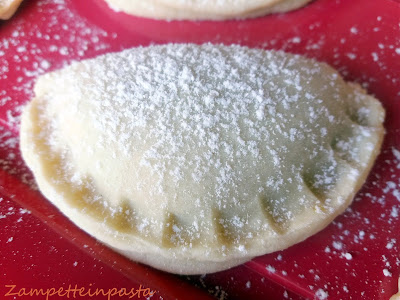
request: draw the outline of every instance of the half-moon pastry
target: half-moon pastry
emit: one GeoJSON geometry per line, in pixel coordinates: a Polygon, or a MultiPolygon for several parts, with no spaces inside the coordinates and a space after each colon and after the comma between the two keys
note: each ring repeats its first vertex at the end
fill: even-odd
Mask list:
{"type": "Polygon", "coordinates": [[[21,129],[21,148],[24,159],[33,172],[42,193],[78,226],[106,244],[134,260],[174,273],[193,274],[219,271],[242,263],[254,257],[286,248],[303,240],[321,230],[346,209],[364,182],[379,152],[384,133],[384,111],[379,101],[365,93],[358,85],[346,83],[337,72],[327,65],[297,55],[238,46],[179,44],[139,47],[79,62],[40,77],[35,87],[35,97],[23,111],[21,129]]]}
{"type": "Polygon", "coordinates": [[[131,0],[106,0],[107,3],[115,10],[138,16],[157,19],[180,20],[187,19],[191,20],[208,19],[216,20],[249,18],[256,17],[272,13],[278,13],[285,12],[299,8],[312,0],[221,0],[217,1],[213,0],[131,0]]]}

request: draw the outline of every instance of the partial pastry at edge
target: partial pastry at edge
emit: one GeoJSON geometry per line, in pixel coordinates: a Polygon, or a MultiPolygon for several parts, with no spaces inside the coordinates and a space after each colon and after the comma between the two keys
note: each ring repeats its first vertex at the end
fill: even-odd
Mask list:
{"type": "Polygon", "coordinates": [[[10,19],[14,14],[18,8],[22,1],[23,0],[3,0],[1,1],[0,2],[0,19],[5,20],[10,19]]]}
{"type": "Polygon", "coordinates": [[[310,0],[272,0],[232,1],[227,0],[223,1],[197,1],[189,0],[179,1],[157,0],[149,0],[145,1],[137,0],[104,0],[109,4],[111,8],[117,11],[122,11],[128,14],[155,19],[178,20],[216,20],[237,19],[252,18],[274,13],[282,13],[297,9],[307,4],[310,0]]]}

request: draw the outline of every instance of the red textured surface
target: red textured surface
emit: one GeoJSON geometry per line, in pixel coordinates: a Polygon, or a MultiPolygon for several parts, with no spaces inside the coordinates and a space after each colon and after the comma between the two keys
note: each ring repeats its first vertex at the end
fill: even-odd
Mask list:
{"type": "MultiPolygon", "coordinates": [[[[374,1],[354,0],[318,0],[295,12],[250,20],[218,22],[165,22],[133,17],[111,11],[102,0],[68,0],[62,1],[30,0],[25,2],[16,16],[9,21],[0,23],[0,125],[0,165],[5,171],[0,171],[0,192],[4,197],[0,204],[0,299],[7,291],[6,285],[16,284],[18,288],[68,288],[68,285],[89,288],[138,288],[140,284],[157,292],[151,299],[188,299],[207,299],[206,290],[212,290],[213,294],[231,299],[252,299],[313,298],[318,290],[329,295],[329,299],[387,299],[395,292],[400,271],[399,241],[400,217],[400,146],[400,2],[391,0],[374,1]],[[209,42],[236,43],[303,54],[329,63],[336,68],[348,79],[361,83],[381,100],[387,111],[385,126],[387,131],[382,152],[367,182],[350,208],[325,230],[301,243],[281,252],[263,256],[234,269],[201,277],[182,278],[156,271],[130,262],[101,245],[71,224],[37,192],[31,190],[24,182],[31,181],[19,157],[16,141],[20,105],[31,99],[34,79],[44,72],[59,68],[72,60],[90,57],[103,53],[151,43],[184,42],[209,42]],[[192,287],[196,282],[203,290],[192,287]],[[27,213],[22,207],[30,209],[32,214],[27,213]]],[[[103,295],[91,299],[107,299],[103,295]]],[[[124,299],[116,296],[111,299],[124,299]]]]}

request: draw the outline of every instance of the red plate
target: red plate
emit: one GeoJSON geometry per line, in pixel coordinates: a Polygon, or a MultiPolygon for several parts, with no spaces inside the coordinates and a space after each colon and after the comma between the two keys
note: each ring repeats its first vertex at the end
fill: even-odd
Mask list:
{"type": "MultiPolygon", "coordinates": [[[[0,24],[0,121],[2,125],[0,133],[0,192],[3,196],[0,206],[0,294],[4,297],[14,284],[14,293],[33,288],[42,289],[75,287],[89,289],[103,288],[105,292],[113,288],[137,289],[142,286],[156,292],[151,299],[197,298],[208,299],[207,291],[221,299],[280,299],[284,298],[375,299],[388,299],[396,290],[400,269],[399,243],[400,211],[400,3],[392,0],[373,1],[355,0],[316,0],[306,7],[294,12],[241,21],[211,22],[168,22],[137,18],[114,12],[101,0],[71,1],[30,0],[25,2],[16,16],[11,20],[0,24]],[[246,264],[230,270],[205,276],[180,277],[168,274],[131,262],[98,243],[68,221],[36,191],[32,189],[32,178],[20,158],[18,147],[18,118],[22,105],[32,97],[32,89],[35,78],[45,72],[59,68],[71,61],[95,56],[102,53],[121,50],[133,46],[168,42],[193,42],[234,43],[303,54],[329,63],[340,71],[346,79],[359,82],[381,100],[387,112],[385,126],[387,131],[382,152],[368,180],[349,209],[324,231],[287,250],[257,258],[246,264]],[[31,214],[21,207],[30,209],[31,214]]],[[[107,299],[107,295],[99,295],[93,299],[107,299]]],[[[111,299],[127,298],[116,295],[111,299]]]]}

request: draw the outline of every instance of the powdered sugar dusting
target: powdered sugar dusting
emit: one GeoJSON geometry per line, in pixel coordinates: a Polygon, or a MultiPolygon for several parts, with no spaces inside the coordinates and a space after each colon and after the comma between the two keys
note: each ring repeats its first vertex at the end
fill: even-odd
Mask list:
{"type": "MultiPolygon", "coordinates": [[[[348,210],[346,215],[351,216],[349,224],[345,223],[344,228],[337,228],[342,233],[332,236],[332,240],[338,241],[342,241],[345,248],[341,251],[331,248],[332,242],[329,238],[326,244],[327,253],[329,252],[331,258],[342,257],[344,253],[353,253],[355,245],[362,247],[362,243],[367,243],[370,252],[373,247],[368,244],[368,240],[377,240],[374,242],[385,248],[387,244],[391,244],[391,238],[396,236],[394,231],[390,231],[398,220],[398,212],[399,206],[396,198],[392,192],[396,189],[390,189],[386,194],[380,195],[374,191],[369,194],[358,197],[357,201],[363,203],[371,201],[373,210],[378,213],[374,208],[378,206],[382,208],[379,212],[378,220],[375,224],[375,219],[371,217],[372,223],[368,224],[359,213],[356,209],[348,210]],[[364,240],[361,240],[358,230],[351,230],[353,220],[357,220],[365,233],[364,240]],[[389,230],[388,232],[382,232],[375,227],[382,223],[385,228],[389,230]],[[382,242],[381,239],[382,235],[388,236],[388,239],[382,242]]],[[[358,81],[363,82],[364,86],[373,86],[376,82],[380,81],[379,75],[373,76],[367,72],[361,74],[347,66],[341,52],[342,47],[351,52],[357,54],[357,59],[353,61],[357,64],[363,62],[366,56],[373,57],[371,52],[364,56],[358,50],[363,49],[363,45],[359,45],[352,49],[350,48],[355,44],[353,39],[346,36],[338,36],[337,41],[338,47],[328,51],[325,50],[332,45],[330,43],[325,45],[326,36],[319,34],[316,37],[308,39],[306,34],[300,37],[287,42],[282,48],[287,48],[290,52],[303,53],[305,50],[309,56],[322,58],[330,60],[333,65],[340,69],[342,74],[350,74],[350,76],[357,76],[358,81]],[[327,53],[333,57],[325,58],[327,53]],[[296,48],[292,45],[299,45],[296,48]]],[[[395,56],[400,55],[400,49],[397,42],[386,38],[378,39],[379,43],[376,43],[376,47],[373,51],[378,54],[378,61],[371,61],[371,64],[379,64],[383,70],[388,67],[383,64],[385,53],[388,51],[395,56]]],[[[364,25],[360,26],[357,24],[353,24],[351,20],[349,25],[345,30],[352,36],[357,37],[361,36],[363,37],[368,36],[369,32],[365,32],[364,25]],[[349,30],[353,27],[357,28],[359,34],[354,34],[349,30]]],[[[368,252],[362,250],[361,259],[357,254],[353,256],[355,262],[351,262],[344,268],[340,267],[341,270],[346,270],[346,273],[349,277],[354,272],[358,274],[355,267],[353,271],[352,263],[356,264],[358,258],[363,261],[368,252]]],[[[332,281],[328,282],[329,290],[329,294],[335,296],[337,290],[341,290],[343,286],[340,280],[336,281],[330,278],[332,281]]],[[[49,32],[49,36],[53,44],[48,48],[55,53],[67,53],[66,49],[56,45],[54,41],[57,36],[49,32]]],[[[16,97],[8,91],[0,91],[0,101],[10,104],[10,99],[15,99],[16,97]]],[[[389,165],[394,170],[399,169],[400,164],[400,160],[388,155],[389,165]]],[[[387,181],[398,183],[394,174],[388,168],[387,173],[391,175],[384,179],[386,183],[380,188],[384,189],[387,181]]],[[[378,286],[380,282],[372,280],[370,275],[366,274],[365,285],[378,286]]],[[[283,42],[279,40],[279,32],[276,39],[267,38],[269,47],[273,47],[276,43],[279,45],[283,42]]],[[[370,19],[371,24],[376,18],[382,25],[389,17],[383,15],[370,19]]],[[[388,257],[395,274],[399,266],[395,264],[395,260],[388,257]]],[[[399,251],[395,243],[394,248],[382,250],[392,254],[399,251]]],[[[52,59],[49,59],[50,69],[59,68],[52,59]]],[[[391,81],[395,82],[397,77],[387,74],[387,81],[391,81]]],[[[93,55],[90,50],[92,46],[89,43],[89,49],[84,50],[85,54],[93,55]]],[[[26,74],[35,76],[35,70],[31,69],[26,74]]],[[[296,262],[291,263],[290,268],[296,269],[296,262]]],[[[348,289],[354,293],[354,286],[348,285],[348,289]]],[[[319,25],[317,24],[310,26],[310,32],[319,25]]],[[[5,53],[10,51],[0,51],[0,60],[5,53]]],[[[321,267],[319,273],[324,280],[324,273],[321,267]]],[[[40,63],[40,68],[46,69],[49,66],[45,63],[43,67],[40,63]]],[[[17,123],[19,119],[12,119],[13,124],[17,123]]],[[[383,274],[382,271],[384,264],[382,264],[381,268],[378,273],[383,274]]],[[[13,113],[10,115],[18,117],[19,113],[13,113]]],[[[16,31],[13,38],[18,38],[16,31]]],[[[27,93],[30,93],[29,88],[26,88],[27,93]]],[[[379,184],[378,178],[374,183],[379,184]]],[[[317,283],[322,287],[324,283],[317,283]]],[[[75,46],[69,43],[70,48],[75,46]]],[[[56,2],[63,4],[62,0],[56,2]]],[[[32,82],[34,77],[28,79],[32,82]]],[[[22,75],[19,80],[24,80],[22,75]]],[[[360,296],[365,297],[363,292],[360,296]]],[[[40,3],[45,1],[34,1],[40,3]]],[[[354,277],[357,282],[359,278],[354,277]]],[[[23,98],[26,99],[30,98],[30,96],[23,98]]],[[[20,41],[24,37],[19,37],[20,41]]],[[[309,280],[313,283],[313,278],[309,280]]],[[[247,41],[244,37],[243,41],[247,41]]],[[[322,248],[324,250],[325,244],[322,248]]],[[[343,261],[349,262],[344,259],[343,261]]],[[[42,59],[38,57],[38,60],[42,59]]],[[[68,9],[63,10],[68,11],[68,9]]]]}
{"type": "Polygon", "coordinates": [[[126,198],[129,208],[133,210],[137,230],[146,234],[146,238],[157,240],[152,234],[158,234],[160,227],[164,228],[165,239],[175,245],[185,245],[182,251],[189,251],[207,227],[211,238],[200,245],[211,255],[207,244],[216,237],[213,232],[224,232],[218,238],[221,245],[215,254],[227,255],[230,251],[247,255],[254,251],[251,240],[261,238],[263,232],[273,232],[274,237],[284,233],[303,211],[311,211],[317,215],[334,214],[339,204],[343,204],[348,195],[336,195],[332,192],[342,179],[354,184],[363,169],[353,166],[363,166],[370,157],[374,142],[374,122],[378,127],[383,118],[378,110],[376,122],[365,115],[375,100],[365,101],[362,92],[345,83],[335,71],[327,66],[299,56],[238,46],[178,44],[132,49],[73,64],[59,72],[50,73],[42,77],[35,88],[40,119],[48,121],[40,127],[51,134],[45,141],[53,153],[59,152],[67,175],[62,180],[75,186],[87,186],[86,173],[92,178],[95,186],[91,202],[100,204],[103,210],[114,215],[121,212],[121,204],[126,198]],[[368,141],[369,147],[365,151],[360,145],[368,141]],[[245,208],[252,210],[253,214],[245,214],[245,208]],[[291,152],[299,143],[304,146],[291,152]]]}
{"type": "Polygon", "coordinates": [[[21,105],[32,97],[32,88],[36,77],[50,70],[61,66],[60,62],[65,65],[70,61],[94,52],[101,53],[110,47],[106,40],[115,38],[115,33],[108,33],[93,26],[89,26],[87,21],[72,12],[63,0],[55,1],[41,0],[35,1],[33,10],[41,21],[30,25],[29,31],[23,19],[12,20],[13,24],[7,28],[13,30],[3,31],[0,40],[0,55],[2,62],[0,69],[0,83],[5,82],[13,87],[0,90],[0,103],[8,108],[6,118],[0,116],[3,120],[7,120],[7,125],[11,128],[18,128],[20,121],[21,105]],[[28,42],[33,38],[36,42],[28,42]],[[64,46],[68,42],[68,47],[64,46]],[[53,61],[58,62],[53,65],[53,61]],[[15,101],[16,97],[20,101],[15,101]]]}

